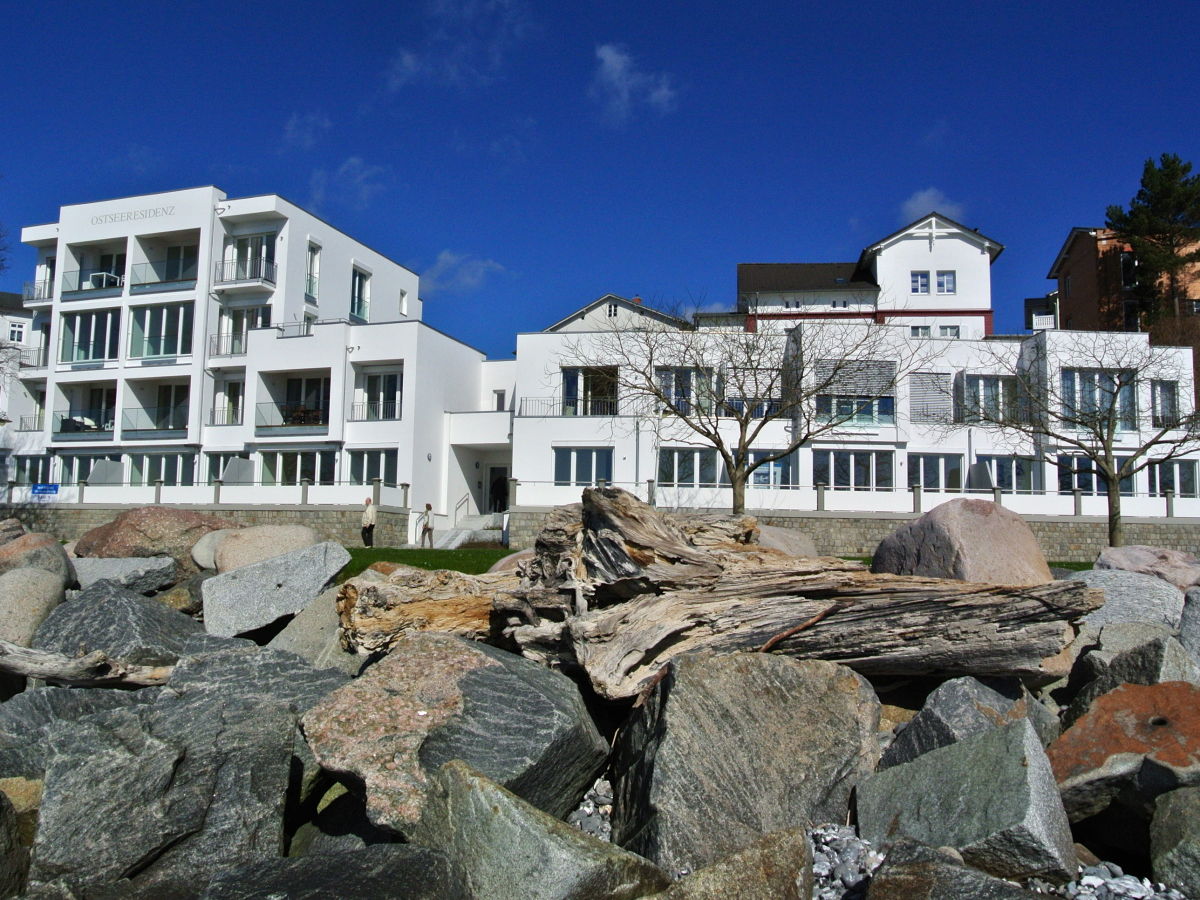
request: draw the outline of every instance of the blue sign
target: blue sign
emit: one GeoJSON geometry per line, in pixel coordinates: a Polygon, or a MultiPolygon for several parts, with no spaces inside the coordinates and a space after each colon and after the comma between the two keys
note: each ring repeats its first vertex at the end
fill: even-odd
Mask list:
{"type": "Polygon", "coordinates": [[[42,495],[57,494],[59,491],[59,484],[38,483],[32,485],[32,495],[42,495]]]}

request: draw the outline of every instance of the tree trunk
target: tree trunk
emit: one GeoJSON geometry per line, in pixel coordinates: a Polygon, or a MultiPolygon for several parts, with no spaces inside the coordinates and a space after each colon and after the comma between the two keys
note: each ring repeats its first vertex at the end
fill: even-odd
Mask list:
{"type": "Polygon", "coordinates": [[[743,468],[730,473],[731,486],[732,490],[732,500],[731,513],[734,515],[743,515],[745,507],[745,489],[747,478],[747,474],[743,468]]]}
{"type": "Polygon", "coordinates": [[[1123,546],[1123,525],[1121,509],[1120,479],[1116,477],[1108,478],[1107,491],[1108,513],[1108,541],[1110,546],[1123,546]]]}

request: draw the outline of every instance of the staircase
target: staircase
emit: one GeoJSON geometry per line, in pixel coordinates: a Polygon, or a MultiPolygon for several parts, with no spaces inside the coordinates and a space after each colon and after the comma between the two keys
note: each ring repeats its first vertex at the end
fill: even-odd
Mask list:
{"type": "Polygon", "coordinates": [[[503,516],[500,512],[462,517],[455,528],[434,531],[433,542],[435,549],[455,549],[467,542],[494,542],[499,544],[502,540],[503,516]]]}

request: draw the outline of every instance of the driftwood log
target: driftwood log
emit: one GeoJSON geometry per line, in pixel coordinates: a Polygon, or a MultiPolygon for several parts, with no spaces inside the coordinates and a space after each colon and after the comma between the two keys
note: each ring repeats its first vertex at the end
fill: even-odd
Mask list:
{"type": "Polygon", "coordinates": [[[0,640],[0,672],[26,677],[41,679],[54,684],[82,687],[137,687],[163,685],[169,680],[174,670],[174,666],[150,666],[136,665],[112,658],[98,650],[80,657],[71,657],[51,652],[22,647],[7,641],[0,640]]]}
{"type": "Polygon", "coordinates": [[[972,584],[951,580],[872,574],[859,564],[831,558],[799,559],[735,540],[698,546],[672,520],[622,490],[586,489],[582,506],[556,515],[539,538],[535,555],[519,587],[494,599],[505,636],[528,657],[550,665],[583,668],[598,693],[611,699],[635,696],[674,655],[700,649],[726,651],[764,649],[797,657],[834,660],[869,675],[1017,675],[1036,682],[1064,675],[1069,662],[1061,657],[1074,632],[1070,624],[1102,604],[1102,595],[1075,581],[1025,587],[972,584]]]}

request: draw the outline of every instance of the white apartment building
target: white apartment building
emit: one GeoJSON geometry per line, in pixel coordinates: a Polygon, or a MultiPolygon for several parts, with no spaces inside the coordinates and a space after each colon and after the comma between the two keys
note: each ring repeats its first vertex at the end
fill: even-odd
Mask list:
{"type": "MultiPolygon", "coordinates": [[[[1055,447],[986,427],[971,410],[1016,411],[1015,373],[1032,376],[1085,404],[1118,378],[1123,413],[1117,441],[1132,453],[1154,429],[1192,411],[1190,350],[1163,350],[1172,377],[1127,372],[1128,362],[1147,344],[1144,334],[1107,335],[1099,356],[1094,333],[1051,331],[1008,337],[992,335],[990,268],[1002,246],[934,212],[865,249],[855,263],[742,265],[736,310],[685,321],[609,293],[540,332],[519,334],[515,359],[496,361],[422,323],[418,276],[279,196],[230,198],[213,186],[63,207],[58,222],[24,228],[21,239],[38,250],[35,277],[27,284],[21,365],[11,381],[3,443],[11,500],[26,501],[52,490],[59,502],[359,504],[377,482],[383,504],[420,509],[430,502],[441,528],[473,513],[575,502],[583,485],[616,484],[670,508],[729,508],[732,494],[716,451],[668,409],[648,407],[624,387],[623,368],[639,364],[636,341],[621,338],[649,331],[715,354],[691,366],[670,362],[665,352],[654,372],[676,406],[715,401],[716,409],[771,410],[779,395],[712,393],[729,361],[718,358],[723,336],[752,333],[760,338],[752,364],[766,371],[788,365],[824,328],[843,328],[845,343],[822,351],[830,361],[853,350],[855,329],[883,332],[859,375],[813,398],[812,414],[837,421],[793,451],[753,472],[745,499],[748,511],[909,512],[973,490],[999,491],[1005,504],[1022,513],[1104,515],[1105,491],[1068,440],[1055,447]]],[[[1125,486],[1127,516],[1162,516],[1169,506],[1176,516],[1200,515],[1196,453],[1147,469],[1125,486]]],[[[761,457],[791,446],[799,422],[781,419],[765,423],[750,450],[761,457]]]]}

